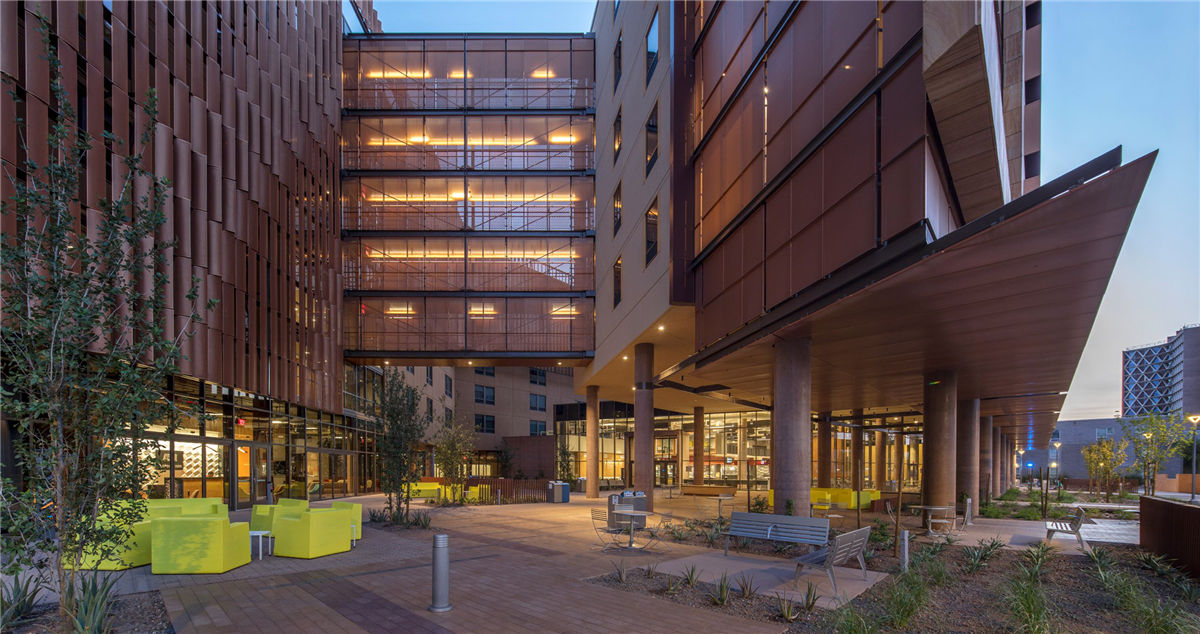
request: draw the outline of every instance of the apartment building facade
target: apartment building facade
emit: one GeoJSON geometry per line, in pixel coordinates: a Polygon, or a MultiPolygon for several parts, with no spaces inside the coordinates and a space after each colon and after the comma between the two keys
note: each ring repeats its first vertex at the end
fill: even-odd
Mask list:
{"type": "MultiPolygon", "coordinates": [[[[372,403],[383,368],[400,367],[422,391],[431,415],[477,423],[479,449],[491,453],[505,433],[541,432],[536,368],[546,368],[545,430],[569,380],[586,405],[572,441],[591,496],[603,473],[616,473],[641,490],[686,477],[758,480],[802,510],[810,482],[916,486],[935,504],[1011,480],[1017,449],[1046,445],[1154,156],[1122,165],[1119,148],[1043,185],[1040,174],[1040,1],[965,2],[599,2],[590,34],[397,35],[383,33],[369,3],[92,3],[52,5],[69,87],[86,97],[87,128],[129,135],[137,102],[153,86],[162,100],[148,161],[175,184],[163,236],[180,240],[171,260],[173,301],[193,274],[220,307],[187,345],[188,361],[168,394],[202,403],[215,417],[162,436],[162,495],[222,495],[239,507],[282,495],[333,496],[375,490],[372,403]],[[631,404],[632,420],[610,424],[602,446],[601,400],[631,404]]],[[[17,84],[22,101],[3,96],[4,122],[20,119],[35,139],[50,118],[35,4],[0,4],[5,32],[0,70],[17,84]]],[[[85,208],[110,191],[111,149],[90,153],[85,208]]],[[[7,133],[0,154],[10,173],[24,156],[7,133]]]]}
{"type": "Polygon", "coordinates": [[[1179,413],[1188,414],[1200,412],[1200,324],[1182,328],[1164,342],[1125,349],[1122,354],[1122,416],[1126,417],[1159,414],[1179,413]]]}

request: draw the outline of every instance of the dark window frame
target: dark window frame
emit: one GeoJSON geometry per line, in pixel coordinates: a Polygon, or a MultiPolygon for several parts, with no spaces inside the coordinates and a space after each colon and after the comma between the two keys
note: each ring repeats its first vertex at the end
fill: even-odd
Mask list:
{"type": "Polygon", "coordinates": [[[495,405],[495,387],[480,384],[476,384],[474,391],[474,402],[478,404],[491,405],[495,405]]]}
{"type": "Polygon", "coordinates": [[[648,85],[656,68],[659,55],[659,50],[660,44],[659,40],[658,23],[659,13],[656,7],[646,35],[646,75],[645,82],[648,85]],[[653,51],[651,51],[651,42],[653,39],[653,51]]]}
{"type": "Polygon", "coordinates": [[[622,279],[622,270],[623,266],[622,257],[618,256],[613,265],[613,308],[617,307],[621,303],[622,279]]]}
{"type": "Polygon", "coordinates": [[[658,128],[658,123],[659,103],[656,101],[646,121],[644,133],[644,140],[646,152],[645,174],[648,175],[656,162],[659,155],[658,128]],[[651,152],[651,139],[653,139],[653,152],[651,152]]]}
{"type": "Polygon", "coordinates": [[[652,201],[644,215],[645,265],[649,265],[657,255],[658,251],[659,212],[658,205],[658,197],[656,196],[652,201]],[[651,231],[651,225],[653,217],[653,231],[651,231]]]}
{"type": "Polygon", "coordinates": [[[613,204],[612,208],[613,220],[613,235],[616,236],[622,224],[622,210],[623,206],[622,197],[622,183],[618,182],[613,194],[613,204]]]}

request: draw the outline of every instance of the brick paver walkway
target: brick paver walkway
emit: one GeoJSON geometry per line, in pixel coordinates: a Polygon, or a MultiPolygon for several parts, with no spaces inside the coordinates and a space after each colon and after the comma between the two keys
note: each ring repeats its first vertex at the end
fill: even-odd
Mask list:
{"type": "MultiPolygon", "coordinates": [[[[630,555],[603,553],[592,547],[595,541],[588,510],[598,502],[575,499],[568,505],[536,504],[435,510],[433,531],[384,531],[367,526],[362,542],[350,552],[312,560],[267,557],[223,575],[154,576],[146,568],[130,571],[122,581],[123,592],[160,588],[172,622],[178,632],[481,632],[550,631],[554,632],[663,631],[698,631],[779,632],[783,627],[719,614],[707,609],[687,607],[653,597],[606,588],[582,579],[612,571],[611,562],[624,557],[630,567],[694,554],[706,550],[673,544],[655,553],[630,555]],[[438,614],[427,611],[431,596],[431,545],[434,532],[450,534],[453,611],[438,614]]],[[[367,506],[379,505],[380,498],[363,498],[367,506]]]]}

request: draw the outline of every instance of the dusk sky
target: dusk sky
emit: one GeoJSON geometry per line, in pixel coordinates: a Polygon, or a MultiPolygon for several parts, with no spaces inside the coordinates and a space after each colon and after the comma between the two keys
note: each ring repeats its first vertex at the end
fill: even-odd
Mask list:
{"type": "MultiPolygon", "coordinates": [[[[1121,349],[1165,339],[1181,326],[1200,322],[1200,69],[1200,3],[1068,2],[1048,1],[1043,8],[1042,175],[1043,183],[1120,144],[1126,162],[1156,149],[1160,152],[1067,398],[1061,419],[1111,417],[1120,410],[1121,349]]],[[[420,2],[375,1],[385,30],[403,32],[588,32],[595,2],[420,2]]]]}

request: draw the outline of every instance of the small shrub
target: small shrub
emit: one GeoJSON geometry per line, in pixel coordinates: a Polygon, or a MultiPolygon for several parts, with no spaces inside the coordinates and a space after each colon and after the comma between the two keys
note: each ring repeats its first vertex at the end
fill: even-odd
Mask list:
{"type": "Polygon", "coordinates": [[[767,513],[769,509],[768,501],[765,496],[755,495],[750,506],[750,512],[759,513],[767,513]]]}
{"type": "Polygon", "coordinates": [[[692,564],[685,569],[684,579],[689,587],[694,587],[698,581],[700,573],[695,564],[692,564]]]}
{"type": "Polygon", "coordinates": [[[979,547],[985,551],[985,560],[989,560],[995,556],[1005,545],[1005,542],[997,536],[996,537],[985,540],[981,538],[978,543],[979,547]]]}
{"type": "Polygon", "coordinates": [[[683,581],[674,577],[669,577],[665,593],[669,595],[675,595],[680,591],[683,581]]]}
{"type": "Polygon", "coordinates": [[[670,529],[672,538],[676,541],[681,542],[685,540],[690,536],[692,531],[685,526],[678,526],[672,525],[670,529]]]}
{"type": "Polygon", "coordinates": [[[996,499],[1004,501],[1014,501],[1018,499],[1021,494],[1020,490],[1016,488],[1010,488],[996,498],[996,499]]]}
{"type": "Polygon", "coordinates": [[[1068,516],[1070,513],[1069,509],[1062,505],[1056,504],[1048,506],[1047,514],[1050,519],[1060,519],[1068,516]]]}
{"type": "Polygon", "coordinates": [[[1029,520],[1029,521],[1041,519],[1041,514],[1038,508],[1034,506],[1024,506],[1015,512],[1012,516],[1016,519],[1029,520]]]}
{"type": "Polygon", "coordinates": [[[960,538],[954,536],[949,534],[944,536],[944,544],[948,546],[956,543],[960,541],[960,538]]]}
{"type": "Polygon", "coordinates": [[[1073,494],[1065,490],[1059,489],[1056,501],[1063,503],[1072,503],[1077,501],[1077,497],[1073,494]]]}
{"type": "Polygon", "coordinates": [[[388,522],[390,518],[386,509],[372,509],[368,509],[368,522],[380,524],[388,522]]]}
{"type": "Polygon", "coordinates": [[[1175,572],[1175,568],[1161,555],[1157,555],[1143,550],[1138,552],[1137,557],[1138,562],[1142,567],[1160,577],[1164,577],[1175,572]]]}
{"type": "Polygon", "coordinates": [[[1170,576],[1169,580],[1172,584],[1180,593],[1183,600],[1189,603],[1200,601],[1200,585],[1193,582],[1185,575],[1181,573],[1177,573],[1170,576]]]}
{"type": "Polygon", "coordinates": [[[773,549],[776,554],[786,554],[792,551],[795,545],[789,543],[781,542],[773,542],[773,549]]]}
{"type": "Polygon", "coordinates": [[[795,504],[793,499],[787,499],[785,505],[785,514],[789,516],[795,515],[795,504]]]}
{"type": "Polygon", "coordinates": [[[651,563],[646,566],[644,570],[646,578],[652,579],[656,577],[658,573],[657,568],[657,564],[651,563]]]}
{"type": "Polygon", "coordinates": [[[979,513],[981,517],[995,519],[1003,518],[1006,514],[1002,509],[995,505],[991,504],[986,504],[981,506],[979,513]]]}
{"type": "Polygon", "coordinates": [[[77,587],[68,586],[68,590],[63,598],[73,631],[79,633],[110,632],[107,621],[112,602],[112,593],[118,576],[94,573],[85,577],[77,587]]]}
{"type": "Polygon", "coordinates": [[[896,580],[884,593],[883,602],[886,612],[886,618],[890,626],[898,629],[904,628],[925,602],[928,597],[928,589],[919,576],[911,570],[899,575],[896,580]]]}
{"type": "MultiPolygon", "coordinates": [[[[1022,572],[1014,579],[1010,581],[1004,595],[1005,601],[1016,620],[1018,630],[1031,634],[1047,634],[1051,631],[1050,624],[1048,603],[1040,584],[1036,579],[1022,572]]],[[[1025,567],[1018,565],[1019,569],[1025,567]]]]}
{"type": "Polygon", "coordinates": [[[936,586],[943,586],[949,579],[949,574],[943,561],[936,558],[931,558],[925,562],[921,567],[921,571],[929,582],[936,586]]]}
{"type": "Polygon", "coordinates": [[[754,597],[757,593],[757,587],[752,576],[747,573],[743,572],[736,579],[739,590],[743,598],[749,599],[754,597]]]}
{"type": "Polygon", "coordinates": [[[29,575],[23,579],[18,575],[12,579],[11,583],[0,582],[0,603],[3,607],[0,617],[0,630],[8,630],[28,618],[32,612],[39,595],[46,587],[33,575],[29,575]]]}
{"type": "Polygon", "coordinates": [[[721,534],[720,528],[714,527],[708,531],[703,533],[706,545],[713,546],[717,540],[721,534]]]}
{"type": "Polygon", "coordinates": [[[421,510],[413,513],[412,514],[409,524],[414,525],[422,529],[429,529],[431,525],[432,517],[429,511],[421,510]]]}
{"type": "Polygon", "coordinates": [[[1121,509],[1114,512],[1115,519],[1122,520],[1132,520],[1137,519],[1137,515],[1127,510],[1121,509]]]}
{"type": "Polygon", "coordinates": [[[878,627],[874,623],[863,616],[850,605],[846,605],[835,612],[835,616],[832,626],[832,630],[838,634],[871,634],[878,631],[878,627]]]}
{"type": "Polygon", "coordinates": [[[625,585],[628,578],[626,564],[623,561],[619,563],[614,562],[610,562],[615,571],[615,578],[618,583],[625,585]]]}
{"type": "Polygon", "coordinates": [[[731,586],[726,573],[723,573],[713,592],[709,592],[709,597],[713,604],[720,606],[724,606],[728,604],[731,596],[731,586]]]}

